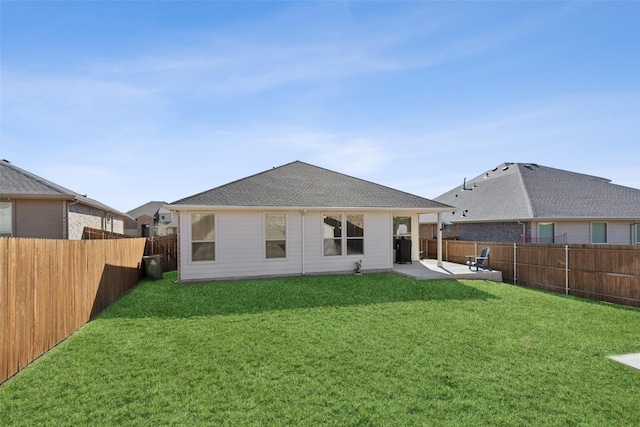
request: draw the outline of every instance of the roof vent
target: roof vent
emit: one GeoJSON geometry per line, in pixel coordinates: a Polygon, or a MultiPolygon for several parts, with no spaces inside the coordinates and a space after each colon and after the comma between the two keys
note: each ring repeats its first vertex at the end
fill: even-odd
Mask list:
{"type": "Polygon", "coordinates": [[[502,171],[505,171],[509,169],[509,166],[506,166],[502,168],[502,171]]]}
{"type": "Polygon", "coordinates": [[[463,187],[461,191],[473,190],[473,188],[468,188],[466,185],[466,177],[464,178],[463,187]]]}

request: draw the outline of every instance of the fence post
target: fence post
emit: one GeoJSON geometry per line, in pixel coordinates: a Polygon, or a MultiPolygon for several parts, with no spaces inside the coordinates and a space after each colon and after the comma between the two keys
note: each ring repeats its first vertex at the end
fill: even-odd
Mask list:
{"type": "Polygon", "coordinates": [[[514,285],[518,284],[517,283],[517,263],[516,256],[517,250],[516,252],[517,247],[517,243],[515,242],[514,241],[513,248],[513,259],[514,259],[513,263],[514,279],[513,277],[514,285]]]}
{"type": "Polygon", "coordinates": [[[569,295],[569,246],[565,244],[565,291],[566,295],[569,295]]]}
{"type": "Polygon", "coordinates": [[[445,261],[448,261],[448,241],[445,241],[445,261]]]}

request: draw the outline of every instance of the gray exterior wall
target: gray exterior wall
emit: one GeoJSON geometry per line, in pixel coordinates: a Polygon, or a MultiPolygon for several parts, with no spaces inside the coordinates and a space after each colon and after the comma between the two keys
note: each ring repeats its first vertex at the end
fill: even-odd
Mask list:
{"type": "MultiPolygon", "coordinates": [[[[452,228],[448,230],[443,230],[443,238],[470,241],[512,242],[518,242],[522,240],[523,228],[525,235],[531,236],[529,223],[518,224],[517,222],[497,222],[495,223],[456,223],[452,224],[452,228]]],[[[421,230],[420,234],[422,238],[431,239],[436,238],[437,228],[435,224],[421,224],[421,230]]]]}
{"type": "MultiPolygon", "coordinates": [[[[523,231],[525,236],[525,242],[537,242],[539,238],[539,228],[540,222],[530,222],[518,224],[517,222],[498,222],[494,223],[453,223],[451,230],[443,230],[443,238],[468,241],[509,242],[521,242],[523,231]]],[[[555,243],[592,244],[591,227],[594,222],[603,222],[607,224],[607,244],[616,244],[620,245],[635,244],[637,239],[635,226],[636,222],[630,221],[598,220],[594,221],[545,221],[544,223],[552,222],[555,226],[555,243]]],[[[420,225],[420,237],[424,239],[435,239],[437,234],[437,225],[428,223],[420,225]]]]}

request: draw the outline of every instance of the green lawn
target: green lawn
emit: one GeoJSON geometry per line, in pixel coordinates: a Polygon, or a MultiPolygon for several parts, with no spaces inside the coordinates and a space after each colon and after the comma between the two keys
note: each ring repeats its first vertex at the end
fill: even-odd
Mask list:
{"type": "Polygon", "coordinates": [[[640,311],[484,281],[418,281],[395,275],[331,276],[188,285],[174,284],[175,274],[167,274],[164,280],[143,283],[65,342],[0,387],[0,425],[226,425],[230,426],[299,425],[392,425],[640,425],[640,372],[607,359],[606,355],[640,352],[640,311]]]}

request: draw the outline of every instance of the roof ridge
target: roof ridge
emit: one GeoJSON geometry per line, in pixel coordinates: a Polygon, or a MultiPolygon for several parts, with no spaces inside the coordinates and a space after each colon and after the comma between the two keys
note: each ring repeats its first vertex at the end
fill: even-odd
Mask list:
{"type": "Polygon", "coordinates": [[[536,212],[535,212],[532,204],[529,190],[522,175],[522,168],[526,165],[530,165],[530,163],[515,163],[516,166],[517,164],[518,178],[524,192],[525,196],[526,208],[532,218],[536,216],[536,212]]]}

